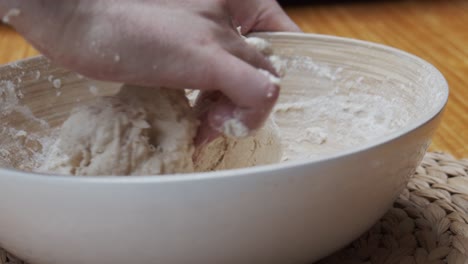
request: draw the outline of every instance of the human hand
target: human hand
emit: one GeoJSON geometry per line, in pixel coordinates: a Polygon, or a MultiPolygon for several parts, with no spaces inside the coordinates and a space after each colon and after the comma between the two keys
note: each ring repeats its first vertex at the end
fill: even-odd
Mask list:
{"type": "Polygon", "coordinates": [[[285,14],[274,0],[254,0],[248,1],[226,0],[133,0],[58,1],[46,0],[0,0],[0,12],[5,13],[15,7],[20,12],[9,19],[10,23],[40,51],[55,62],[89,77],[102,80],[113,81],[146,86],[163,86],[182,89],[186,88],[199,89],[205,93],[198,102],[207,102],[203,98],[213,101],[204,113],[197,143],[200,144],[215,137],[219,133],[224,121],[236,114],[241,122],[250,130],[257,129],[268,116],[278,96],[279,88],[255,68],[261,68],[274,73],[274,69],[266,58],[258,51],[246,44],[236,31],[236,26],[241,26],[243,34],[253,31],[297,31],[298,29],[285,14]]]}
{"type": "MultiPolygon", "coordinates": [[[[277,98],[279,91],[277,85],[273,100],[264,104],[260,104],[256,108],[254,104],[250,109],[245,109],[239,113],[242,108],[226,96],[216,91],[208,91],[202,92],[197,101],[197,105],[201,105],[201,109],[209,109],[203,112],[201,117],[202,123],[199,130],[196,141],[198,146],[214,139],[222,132],[227,132],[219,128],[223,126],[223,122],[235,116],[243,118],[243,122],[247,127],[248,130],[254,130],[260,127],[268,116],[277,98]],[[245,112],[249,113],[246,116],[245,112]]],[[[260,0],[244,1],[228,0],[234,24],[239,26],[242,35],[258,31],[287,31],[298,32],[302,31],[298,27],[285,13],[275,0],[260,0]]],[[[259,89],[252,84],[248,86],[251,89],[259,89]]],[[[248,98],[249,94],[245,93],[245,98],[248,98]]],[[[256,77],[261,79],[261,76],[256,77]]]]}

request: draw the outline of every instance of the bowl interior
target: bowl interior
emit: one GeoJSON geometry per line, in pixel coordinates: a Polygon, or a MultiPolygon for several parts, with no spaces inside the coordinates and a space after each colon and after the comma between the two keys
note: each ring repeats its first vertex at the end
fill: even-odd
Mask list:
{"type": "Polygon", "coordinates": [[[405,133],[425,122],[442,110],[448,98],[448,88],[445,80],[438,70],[428,63],[414,56],[396,49],[368,42],[327,36],[295,34],[272,33],[259,35],[273,42],[275,53],[285,58],[288,71],[283,83],[283,89],[274,117],[281,130],[286,155],[285,159],[318,159],[357,148],[377,144],[390,137],[405,133]]]}
{"type": "MultiPolygon", "coordinates": [[[[406,53],[380,45],[347,39],[307,34],[277,33],[263,33],[258,35],[271,41],[275,52],[286,65],[287,72],[282,84],[282,91],[279,102],[272,115],[280,130],[285,153],[283,160],[319,159],[365,145],[377,144],[386,137],[398,135],[425,122],[440,111],[446,103],[448,92],[445,80],[437,70],[426,62],[406,53]]],[[[57,133],[57,129],[68,116],[72,108],[97,96],[115,94],[121,84],[94,81],[54,65],[42,56],[0,67],[0,166],[24,170],[31,170],[39,165],[44,154],[57,133]]]]}

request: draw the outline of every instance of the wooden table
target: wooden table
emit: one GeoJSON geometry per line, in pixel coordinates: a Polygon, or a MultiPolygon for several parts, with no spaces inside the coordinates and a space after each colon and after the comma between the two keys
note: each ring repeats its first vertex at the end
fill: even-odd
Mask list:
{"type": "MultiPolygon", "coordinates": [[[[451,89],[450,99],[441,125],[433,139],[431,150],[445,151],[459,158],[468,156],[468,23],[468,1],[462,0],[403,0],[373,1],[318,1],[309,0],[307,4],[286,6],[286,10],[293,19],[306,32],[336,35],[366,40],[386,44],[410,52],[430,62],[440,69],[447,79],[451,89]]],[[[36,51],[11,29],[5,26],[0,26],[0,63],[4,63],[35,55],[36,51]]]]}

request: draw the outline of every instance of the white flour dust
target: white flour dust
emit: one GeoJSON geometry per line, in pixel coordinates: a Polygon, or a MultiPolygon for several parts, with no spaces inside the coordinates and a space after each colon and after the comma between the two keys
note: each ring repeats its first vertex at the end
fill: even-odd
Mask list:
{"type": "Polygon", "coordinates": [[[43,128],[48,128],[48,124],[44,120],[40,119],[33,115],[29,107],[20,104],[19,101],[24,95],[21,90],[16,91],[14,83],[10,81],[0,81],[0,115],[6,116],[14,112],[22,115],[26,119],[39,123],[43,128]]]}
{"type": "Polygon", "coordinates": [[[273,110],[273,118],[281,129],[281,139],[284,153],[282,161],[315,158],[361,145],[394,132],[408,124],[412,116],[408,101],[376,92],[378,88],[371,84],[367,84],[364,77],[358,75],[348,79],[341,74],[345,70],[341,67],[334,68],[316,63],[312,58],[294,56],[289,58],[286,66],[288,70],[295,70],[312,74],[318,81],[314,89],[307,85],[297,85],[291,93],[283,90],[279,102],[273,110]],[[330,86],[326,90],[322,86],[330,86]]]}
{"type": "Polygon", "coordinates": [[[405,109],[384,97],[362,93],[363,94],[337,95],[330,95],[318,96],[313,98],[301,99],[296,102],[279,104],[274,108],[274,116],[277,123],[280,127],[289,127],[293,129],[282,129],[282,139],[285,155],[282,160],[317,157],[321,155],[334,153],[344,149],[363,144],[369,141],[393,132],[407,124],[409,116],[405,109]],[[300,122],[300,129],[293,128],[300,122]]]}
{"type": "Polygon", "coordinates": [[[2,17],[2,22],[6,24],[8,24],[10,23],[12,18],[19,16],[21,13],[21,11],[20,10],[16,8],[11,8],[13,9],[8,10],[6,14],[2,17]]]}

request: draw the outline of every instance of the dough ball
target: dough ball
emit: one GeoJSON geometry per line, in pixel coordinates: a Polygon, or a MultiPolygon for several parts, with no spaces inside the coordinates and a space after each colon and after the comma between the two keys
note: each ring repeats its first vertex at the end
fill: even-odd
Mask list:
{"type": "Polygon", "coordinates": [[[195,171],[199,172],[241,168],[254,166],[271,164],[279,162],[282,156],[282,150],[279,129],[273,120],[269,118],[263,127],[250,136],[238,139],[230,137],[222,136],[198,150],[195,156],[195,171]]]}
{"type": "Polygon", "coordinates": [[[97,98],[88,104],[74,109],[71,115],[63,124],[58,138],[39,171],[44,171],[75,175],[150,175],[192,172],[193,168],[192,156],[194,151],[193,140],[197,129],[198,123],[192,112],[187,99],[181,90],[162,88],[149,88],[124,85],[119,93],[114,96],[97,98]]]}

